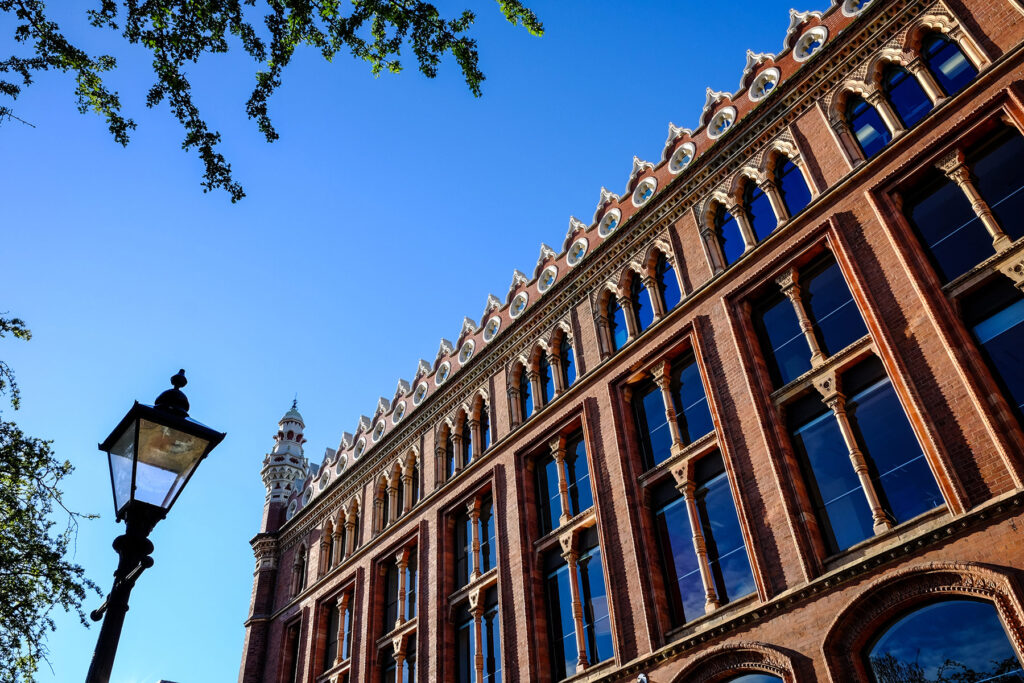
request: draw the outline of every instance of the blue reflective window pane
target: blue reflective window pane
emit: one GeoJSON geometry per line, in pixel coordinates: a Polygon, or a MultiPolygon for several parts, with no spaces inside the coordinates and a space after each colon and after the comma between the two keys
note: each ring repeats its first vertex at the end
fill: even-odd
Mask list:
{"type": "Polygon", "coordinates": [[[891,140],[891,133],[876,110],[860,96],[855,96],[850,100],[847,110],[847,119],[851,129],[865,157],[869,159],[883,149],[891,140]]]}
{"type": "Polygon", "coordinates": [[[546,534],[558,526],[561,513],[561,503],[559,489],[558,464],[552,457],[548,456],[540,461],[538,469],[538,501],[540,505],[540,519],[541,533],[546,534]]]}
{"type": "Polygon", "coordinates": [[[777,386],[784,385],[811,369],[810,359],[811,353],[800,327],[796,313],[789,299],[781,296],[764,309],[755,320],[762,339],[762,348],[770,371],[777,386]]]}
{"type": "Polygon", "coordinates": [[[384,633],[391,631],[397,618],[398,610],[398,574],[397,567],[389,563],[385,575],[385,606],[384,633]]]}
{"type": "Polygon", "coordinates": [[[992,603],[962,599],[938,602],[916,610],[900,619],[883,633],[868,653],[868,663],[876,681],[952,681],[1000,683],[1024,683],[1024,672],[992,603]]]}
{"type": "Polygon", "coordinates": [[[542,354],[539,364],[539,370],[542,395],[542,404],[545,405],[549,403],[554,395],[554,381],[550,365],[546,357],[546,354],[542,354]]]}
{"type": "Polygon", "coordinates": [[[1020,161],[1024,158],[1024,136],[1014,129],[1005,128],[994,136],[991,145],[976,158],[969,159],[968,163],[977,181],[977,189],[993,212],[999,224],[1011,239],[1015,240],[1024,235],[1024,170],[1020,161]]]}
{"type": "Polygon", "coordinates": [[[753,182],[749,182],[745,196],[745,208],[755,236],[758,241],[765,239],[774,231],[778,224],[778,219],[767,195],[753,182]]]}
{"type": "Polygon", "coordinates": [[[456,683],[476,683],[475,660],[475,646],[474,619],[464,605],[459,611],[456,627],[456,640],[455,644],[456,654],[456,683]]]}
{"type": "Polygon", "coordinates": [[[472,536],[471,521],[468,515],[463,514],[457,518],[455,528],[455,578],[457,588],[466,585],[469,580],[470,570],[469,565],[471,553],[471,540],[472,536]]]}
{"type": "Polygon", "coordinates": [[[803,283],[802,292],[807,312],[813,322],[816,335],[826,355],[832,355],[867,334],[867,330],[837,263],[834,261],[822,270],[810,273],[803,283]]]}
{"type": "Polygon", "coordinates": [[[485,610],[483,618],[484,679],[484,683],[500,683],[502,679],[500,627],[498,616],[497,588],[492,588],[487,591],[485,599],[485,610]]]}
{"type": "Polygon", "coordinates": [[[414,554],[410,556],[407,564],[405,585],[406,591],[406,608],[405,615],[408,620],[416,616],[417,594],[417,562],[414,554]]]}
{"type": "MultiPolygon", "coordinates": [[[[449,478],[453,476],[455,471],[455,452],[454,443],[450,435],[446,438],[445,447],[445,461],[446,473],[449,478]]],[[[385,509],[389,506],[385,505],[385,509]]]]}
{"type": "Polygon", "coordinates": [[[680,495],[656,512],[656,522],[659,544],[665,575],[665,582],[673,624],[680,625],[704,614],[705,608],[705,593],[693,544],[691,529],[684,499],[680,495]]]}
{"type": "Polygon", "coordinates": [[[565,460],[570,502],[570,514],[574,516],[593,507],[593,499],[585,445],[582,437],[576,437],[567,444],[565,460]]]}
{"type": "Polygon", "coordinates": [[[573,350],[568,341],[563,340],[561,348],[561,363],[565,388],[571,386],[576,381],[576,370],[573,350]]]}
{"type": "Polygon", "coordinates": [[[626,322],[625,313],[614,297],[609,297],[609,311],[608,318],[610,329],[610,334],[613,347],[613,351],[617,351],[625,345],[628,340],[628,330],[626,322]]]}
{"type": "Polygon", "coordinates": [[[532,393],[532,385],[524,367],[520,372],[519,390],[521,405],[522,419],[525,420],[532,415],[534,408],[532,393]]]}
{"type": "Polygon", "coordinates": [[[949,95],[954,95],[976,77],[977,71],[958,47],[943,36],[935,34],[923,42],[923,50],[924,58],[930,70],[944,91],[949,95]]]}
{"type": "Polygon", "coordinates": [[[461,445],[462,455],[462,461],[464,465],[468,465],[472,459],[472,428],[467,418],[463,422],[461,445]]]}
{"type": "Polygon", "coordinates": [[[410,638],[402,668],[402,683],[415,683],[415,669],[416,661],[415,638],[410,638]]]}
{"type": "Polygon", "coordinates": [[[755,586],[727,477],[724,472],[704,484],[697,494],[698,513],[700,517],[708,553],[709,564],[714,580],[719,600],[723,604],[753,592],[755,586]]]}
{"type": "Polygon", "coordinates": [[[809,482],[815,508],[831,552],[843,550],[873,535],[871,512],[849,457],[848,451],[834,415],[829,411],[794,429],[793,442],[796,449],[803,457],[808,467],[809,482]]]}
{"type": "Polygon", "coordinates": [[[491,439],[488,407],[486,403],[481,407],[480,418],[481,450],[485,451],[489,448],[491,439]]]}
{"type": "Polygon", "coordinates": [[[782,679],[769,674],[755,673],[751,673],[728,679],[725,683],[781,683],[782,679]]]}
{"type": "Polygon", "coordinates": [[[905,206],[905,214],[921,238],[931,255],[939,277],[944,283],[953,280],[993,254],[991,239],[972,209],[964,193],[950,179],[940,175],[908,197],[905,206]]]}
{"type": "Polygon", "coordinates": [[[726,265],[731,265],[745,252],[745,243],[737,223],[732,215],[723,207],[719,207],[716,222],[718,235],[726,265]]]}
{"type": "Polygon", "coordinates": [[[637,428],[641,438],[641,446],[645,470],[665,461],[671,454],[672,439],[667,419],[664,401],[659,387],[652,384],[643,389],[641,394],[634,399],[637,421],[637,428]]]}
{"type": "Polygon", "coordinates": [[[1001,309],[973,327],[973,331],[984,350],[1007,391],[1009,400],[1016,408],[1019,420],[1024,414],[1024,299],[1020,299],[1001,309]]]}
{"type": "Polygon", "coordinates": [[[578,564],[581,595],[584,611],[584,625],[587,661],[592,665],[612,657],[612,640],[611,625],[603,573],[600,549],[596,547],[588,552],[581,555],[578,564]]]}
{"type": "Polygon", "coordinates": [[[326,645],[322,664],[321,671],[325,671],[333,666],[338,654],[338,634],[341,616],[340,611],[336,604],[329,609],[326,627],[326,645]]]}
{"type": "Polygon", "coordinates": [[[847,399],[847,412],[862,448],[872,466],[872,478],[889,511],[899,524],[942,504],[943,499],[922,451],[888,378],[884,379],[847,399]]]}
{"type": "Polygon", "coordinates": [[[661,293],[663,303],[666,311],[673,309],[681,300],[681,292],[676,274],[674,270],[663,255],[657,261],[656,276],[659,289],[661,293]]]}
{"type": "Polygon", "coordinates": [[[653,321],[653,308],[650,302],[650,296],[647,289],[643,284],[639,276],[634,275],[632,280],[631,289],[631,298],[638,327],[641,332],[648,328],[653,321]]]}
{"type": "Polygon", "coordinates": [[[343,644],[343,659],[347,659],[351,656],[352,636],[353,631],[352,624],[353,613],[351,603],[345,613],[345,626],[343,644]]]}
{"type": "Polygon", "coordinates": [[[554,680],[561,680],[569,674],[574,673],[578,657],[573,616],[568,566],[564,564],[548,574],[546,585],[547,601],[547,611],[551,652],[552,676],[554,680]]]}
{"type": "Polygon", "coordinates": [[[916,78],[905,69],[898,67],[889,67],[883,78],[883,88],[899,118],[905,127],[911,128],[927,114],[932,108],[932,104],[924,90],[916,78]]]}
{"type": "Polygon", "coordinates": [[[495,517],[493,511],[493,500],[489,497],[484,499],[481,507],[479,521],[480,554],[479,561],[480,572],[485,573],[496,566],[495,517]]]}
{"type": "Polygon", "coordinates": [[[799,168],[791,160],[787,159],[776,169],[777,185],[790,217],[797,216],[811,201],[811,192],[799,168]]]}
{"type": "Polygon", "coordinates": [[[695,359],[690,356],[689,361],[680,367],[675,382],[677,388],[675,399],[679,424],[684,443],[690,443],[710,432],[714,429],[710,411],[700,373],[699,367],[695,359]]]}

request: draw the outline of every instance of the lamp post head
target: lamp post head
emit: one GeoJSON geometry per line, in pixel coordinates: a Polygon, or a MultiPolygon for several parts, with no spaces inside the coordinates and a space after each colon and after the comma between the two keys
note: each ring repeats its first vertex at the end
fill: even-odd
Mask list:
{"type": "Polygon", "coordinates": [[[181,388],[185,386],[187,382],[184,369],[179,369],[178,373],[170,378],[172,388],[164,391],[157,398],[153,407],[185,417],[188,417],[189,404],[188,400],[181,388]]]}

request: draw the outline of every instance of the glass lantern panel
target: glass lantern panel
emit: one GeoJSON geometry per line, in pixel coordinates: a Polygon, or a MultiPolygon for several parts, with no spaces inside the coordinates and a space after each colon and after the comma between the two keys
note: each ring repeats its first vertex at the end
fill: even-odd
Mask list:
{"type": "Polygon", "coordinates": [[[134,457],[136,427],[137,422],[132,422],[130,426],[119,438],[109,452],[109,460],[115,504],[115,509],[119,512],[129,501],[131,497],[132,473],[132,465],[134,457]]]}
{"type": "Polygon", "coordinates": [[[208,440],[143,419],[139,423],[139,450],[136,477],[135,499],[163,508],[170,505],[207,448],[208,440]]]}

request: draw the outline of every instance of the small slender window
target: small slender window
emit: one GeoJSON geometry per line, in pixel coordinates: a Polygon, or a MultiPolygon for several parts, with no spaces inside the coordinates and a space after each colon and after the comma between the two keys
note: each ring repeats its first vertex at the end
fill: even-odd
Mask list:
{"type": "Polygon", "coordinates": [[[847,104],[846,115],[847,121],[861,149],[865,158],[870,159],[891,142],[891,132],[885,124],[876,109],[872,106],[859,95],[853,95],[847,104]]]}
{"type": "Polygon", "coordinates": [[[718,204],[714,218],[714,223],[717,235],[726,265],[731,265],[745,252],[745,244],[737,222],[732,215],[723,205],[718,204]]]}
{"type": "Polygon", "coordinates": [[[447,478],[451,478],[455,473],[455,452],[454,441],[449,429],[445,439],[445,470],[447,478]]]}
{"type": "Polygon", "coordinates": [[[744,208],[757,240],[760,241],[768,237],[778,225],[778,219],[774,212],[768,197],[754,181],[747,181],[744,196],[744,208]]]}
{"type": "Polygon", "coordinates": [[[883,91],[905,127],[910,129],[927,114],[932,110],[932,104],[924,90],[916,78],[905,69],[895,65],[890,65],[883,73],[882,81],[883,91]]]}
{"type": "Polygon", "coordinates": [[[674,269],[667,259],[664,255],[659,255],[655,268],[655,279],[665,312],[672,310],[681,301],[681,293],[678,280],[674,269]]]}
{"type": "Polygon", "coordinates": [[[542,393],[541,398],[541,405],[548,405],[554,396],[554,378],[551,367],[546,354],[542,351],[538,362],[539,368],[540,388],[542,393]]]}
{"type": "Polygon", "coordinates": [[[484,452],[490,447],[490,438],[491,440],[489,417],[489,409],[487,403],[482,403],[480,410],[479,424],[481,443],[481,451],[484,452]]]}
{"type": "Polygon", "coordinates": [[[344,620],[344,628],[343,639],[341,644],[342,650],[342,659],[346,660],[350,658],[352,653],[353,621],[353,609],[350,597],[349,603],[343,616],[344,620]]]}
{"type": "Polygon", "coordinates": [[[635,274],[631,277],[630,293],[630,297],[633,307],[633,311],[639,331],[642,332],[648,328],[653,322],[653,309],[650,302],[651,300],[646,286],[639,275],[635,274]]]}
{"type": "Polygon", "coordinates": [[[965,299],[960,307],[964,310],[966,322],[981,347],[986,358],[1009,403],[1016,413],[1018,419],[1024,424],[1024,295],[1013,286],[1007,277],[999,276],[990,284],[965,299]]]}
{"type": "Polygon", "coordinates": [[[612,352],[616,352],[624,346],[628,340],[628,330],[626,322],[625,314],[615,295],[609,294],[607,304],[607,317],[609,328],[609,334],[612,347],[612,352]]]}
{"type": "Polygon", "coordinates": [[[670,458],[672,442],[661,389],[652,381],[639,389],[632,400],[640,441],[640,445],[644,469],[649,469],[670,458]]]}
{"type": "Polygon", "coordinates": [[[672,389],[681,435],[685,445],[697,440],[714,429],[710,410],[701,378],[699,366],[693,354],[689,353],[674,365],[672,389]]]}
{"type": "Polygon", "coordinates": [[[472,452],[472,428],[468,418],[463,418],[461,445],[463,466],[467,465],[471,462],[473,453],[472,452]]]}
{"type": "Polygon", "coordinates": [[[949,95],[955,95],[977,76],[977,71],[965,56],[958,46],[940,34],[932,34],[923,41],[922,48],[923,57],[929,69],[938,81],[943,90],[949,95]]]}
{"type": "Polygon", "coordinates": [[[566,446],[565,463],[568,486],[570,510],[568,512],[570,516],[574,516],[593,507],[593,500],[586,449],[582,433],[578,432],[574,436],[570,437],[566,446]]]}
{"type": "Polygon", "coordinates": [[[398,616],[398,609],[399,605],[398,596],[398,587],[399,579],[397,566],[392,562],[388,562],[386,566],[385,577],[385,605],[383,629],[383,633],[388,633],[394,629],[398,616]]]}
{"type": "Polygon", "coordinates": [[[458,607],[455,624],[456,633],[455,644],[456,655],[455,659],[456,663],[455,679],[456,683],[475,683],[475,621],[467,602],[458,607]]]}
{"type": "Polygon", "coordinates": [[[498,594],[496,586],[486,591],[484,602],[483,627],[484,683],[498,683],[502,681],[500,628],[498,610],[498,594]]]}
{"type": "Polygon", "coordinates": [[[561,370],[563,378],[563,386],[567,388],[574,384],[576,377],[576,371],[573,348],[568,339],[563,337],[559,350],[561,363],[561,370]]]}
{"type": "Polygon", "coordinates": [[[777,163],[775,172],[776,184],[790,217],[797,216],[811,201],[811,193],[800,169],[791,159],[786,159],[777,163]]]}
{"type": "Polygon", "coordinates": [[[591,527],[581,534],[580,539],[581,550],[578,563],[581,598],[583,604],[586,651],[588,661],[592,665],[612,657],[612,638],[610,618],[601,553],[598,543],[596,528],[591,527]]]}
{"type": "Polygon", "coordinates": [[[468,514],[462,513],[455,520],[455,583],[457,589],[468,584],[470,575],[472,527],[471,519],[468,514]]]}
{"type": "Polygon", "coordinates": [[[531,385],[526,368],[521,366],[519,376],[519,396],[522,418],[524,421],[532,415],[534,407],[533,402],[531,385]]]}
{"type": "Polygon", "coordinates": [[[984,601],[962,598],[932,603],[902,616],[877,638],[867,654],[868,667],[877,681],[962,681],[1000,683],[1017,683],[1024,680],[1024,671],[993,604],[984,601]]]}
{"type": "Polygon", "coordinates": [[[488,496],[482,502],[480,510],[478,535],[480,540],[479,571],[485,573],[496,566],[495,518],[493,507],[493,499],[488,496]]]}
{"type": "Polygon", "coordinates": [[[321,672],[326,671],[332,667],[338,656],[338,651],[339,643],[338,638],[341,615],[338,607],[335,603],[328,610],[326,621],[326,642],[321,672]]]}

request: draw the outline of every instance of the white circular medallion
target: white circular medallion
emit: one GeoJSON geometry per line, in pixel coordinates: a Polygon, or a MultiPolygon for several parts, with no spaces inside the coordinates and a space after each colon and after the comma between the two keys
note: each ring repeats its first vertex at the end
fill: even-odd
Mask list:
{"type": "Polygon", "coordinates": [[[637,186],[632,195],[632,201],[635,206],[640,207],[646,204],[653,196],[657,187],[657,179],[652,176],[644,179],[637,186]]]}
{"type": "Polygon", "coordinates": [[[426,382],[422,382],[417,386],[413,396],[413,405],[419,405],[427,395],[428,389],[426,382]]]}
{"type": "Polygon", "coordinates": [[[475,344],[474,340],[470,339],[465,341],[460,350],[458,358],[461,366],[463,365],[472,358],[475,348],[475,344]]]}
{"type": "Polygon", "coordinates": [[[750,87],[749,92],[749,98],[753,101],[760,101],[773,91],[778,84],[780,76],[779,68],[771,67],[761,72],[756,78],[750,87]]]}
{"type": "Polygon", "coordinates": [[[799,62],[803,62],[807,60],[823,46],[828,37],[828,29],[823,25],[819,25],[805,31],[801,36],[797,42],[793,52],[794,59],[799,62]]]}
{"type": "Polygon", "coordinates": [[[673,154],[669,162],[669,171],[674,174],[677,174],[687,167],[693,160],[695,153],[695,145],[691,142],[687,142],[680,146],[673,154]]]}
{"type": "Polygon", "coordinates": [[[435,385],[441,385],[450,377],[451,367],[449,362],[445,360],[438,368],[435,374],[435,385]]]}
{"type": "Polygon", "coordinates": [[[528,303],[528,296],[526,292],[521,292],[513,298],[510,307],[510,314],[513,319],[518,318],[525,310],[528,303]]]}
{"type": "Polygon", "coordinates": [[[601,237],[606,237],[612,233],[618,227],[621,220],[621,212],[616,207],[610,210],[603,216],[598,228],[598,232],[601,237]]]}
{"type": "Polygon", "coordinates": [[[499,316],[494,316],[488,320],[484,328],[483,335],[483,340],[486,342],[490,342],[496,335],[500,329],[501,325],[501,320],[499,316]]]}
{"type": "Polygon", "coordinates": [[[712,138],[718,138],[731,128],[736,118],[736,109],[730,106],[722,109],[714,116],[708,126],[708,135],[712,138]]]}
{"type": "Polygon", "coordinates": [[[393,410],[392,419],[393,424],[398,424],[404,417],[406,410],[406,403],[403,401],[397,404],[393,410]]]}
{"type": "Polygon", "coordinates": [[[567,254],[567,262],[570,267],[574,267],[582,261],[586,254],[588,249],[588,242],[586,238],[579,238],[570,248],[567,254]]]}
{"type": "Polygon", "coordinates": [[[538,279],[538,290],[541,294],[547,292],[555,282],[557,277],[557,266],[551,265],[546,268],[540,275],[538,279]]]}

